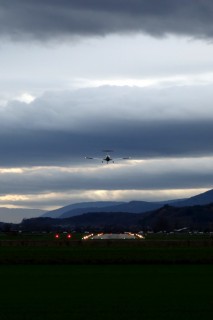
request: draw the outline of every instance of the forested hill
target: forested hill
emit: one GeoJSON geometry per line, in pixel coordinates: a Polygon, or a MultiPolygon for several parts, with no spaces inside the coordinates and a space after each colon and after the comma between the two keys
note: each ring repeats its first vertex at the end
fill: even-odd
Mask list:
{"type": "Polygon", "coordinates": [[[200,205],[187,207],[177,207],[166,205],[161,208],[151,212],[140,214],[116,212],[109,213],[101,212],[88,213],[73,217],[64,219],[42,218],[27,219],[22,222],[21,227],[25,230],[43,230],[70,229],[74,230],[77,228],[87,229],[89,230],[94,228],[99,229],[117,229],[121,230],[142,229],[151,229],[155,231],[170,231],[182,228],[188,228],[192,230],[213,231],[213,204],[201,206],[200,205]]]}

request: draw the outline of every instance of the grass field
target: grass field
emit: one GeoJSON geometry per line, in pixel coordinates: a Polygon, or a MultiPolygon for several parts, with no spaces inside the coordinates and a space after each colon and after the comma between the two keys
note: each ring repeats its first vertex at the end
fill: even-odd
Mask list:
{"type": "Polygon", "coordinates": [[[204,243],[193,243],[193,246],[187,246],[187,243],[165,243],[161,244],[160,242],[152,243],[147,243],[149,246],[135,242],[109,243],[99,242],[98,243],[90,242],[84,244],[78,243],[73,246],[71,245],[66,246],[66,243],[58,246],[45,246],[41,247],[33,246],[12,246],[0,247],[0,265],[9,264],[92,264],[145,264],[149,263],[162,264],[182,264],[180,263],[189,264],[197,263],[204,264],[213,264],[213,246],[204,243]]]}
{"type": "Polygon", "coordinates": [[[82,241],[78,240],[72,241],[28,238],[15,239],[0,239],[0,281],[1,286],[0,305],[0,320],[61,320],[68,319],[85,320],[89,319],[114,320],[138,319],[153,320],[169,319],[193,320],[213,318],[213,243],[211,239],[196,238],[192,241],[187,239],[160,239],[140,241],[82,241]]]}
{"type": "Polygon", "coordinates": [[[175,319],[190,320],[211,319],[213,315],[213,295],[212,291],[213,285],[213,265],[207,265],[90,265],[30,265],[20,265],[16,266],[0,266],[1,291],[0,314],[0,320],[31,320],[92,319],[117,319],[147,319],[175,319]]]}

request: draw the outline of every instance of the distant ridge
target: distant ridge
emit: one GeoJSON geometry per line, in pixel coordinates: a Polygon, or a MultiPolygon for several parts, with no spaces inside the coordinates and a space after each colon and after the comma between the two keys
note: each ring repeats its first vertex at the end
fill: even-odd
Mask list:
{"type": "Polygon", "coordinates": [[[69,217],[81,214],[86,211],[89,207],[92,211],[95,208],[101,208],[109,206],[118,205],[122,204],[125,202],[107,201],[96,201],[92,202],[85,202],[72,204],[50,211],[47,212],[42,215],[43,217],[60,218],[58,217],[62,218],[62,216],[69,212],[69,217]]]}
{"type": "Polygon", "coordinates": [[[181,200],[180,200],[177,202],[172,203],[173,206],[188,206],[199,205],[203,205],[213,203],[213,189],[212,189],[205,192],[191,197],[187,199],[181,200]]]}
{"type": "Polygon", "coordinates": [[[64,219],[55,219],[46,217],[42,217],[25,220],[21,223],[21,228],[26,231],[47,230],[76,230],[80,228],[80,230],[108,230],[137,231],[142,230],[165,231],[174,231],[182,228],[187,230],[209,231],[213,231],[213,204],[206,205],[198,205],[186,207],[174,207],[170,205],[165,205],[161,208],[151,212],[138,214],[134,213],[114,212],[109,213],[103,212],[88,213],[64,219]]]}
{"type": "Polygon", "coordinates": [[[144,213],[159,209],[160,208],[167,204],[171,205],[175,207],[181,207],[197,205],[205,205],[213,203],[213,190],[209,190],[209,191],[202,193],[186,199],[182,199],[168,200],[157,202],[140,201],[120,202],[101,201],[99,202],[88,202],[78,203],[66,206],[49,212],[44,214],[43,217],[59,218],[62,219],[80,215],[85,213],[96,212],[119,212],[138,213],[144,213]]]}
{"type": "MultiPolygon", "coordinates": [[[[131,201],[127,203],[117,204],[115,205],[102,207],[102,212],[111,212],[109,213],[116,212],[122,212],[139,213],[151,211],[156,209],[162,207],[163,203],[159,203],[142,201],[131,201]]],[[[100,212],[100,208],[95,207],[93,208],[90,207],[86,208],[80,208],[76,210],[73,210],[65,212],[60,216],[61,219],[68,218],[73,216],[91,212],[100,212]]]]}

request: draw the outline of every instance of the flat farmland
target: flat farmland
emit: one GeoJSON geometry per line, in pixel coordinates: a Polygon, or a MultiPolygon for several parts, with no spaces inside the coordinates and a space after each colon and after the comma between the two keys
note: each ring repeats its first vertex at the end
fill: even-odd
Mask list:
{"type": "Polygon", "coordinates": [[[213,244],[212,240],[194,240],[190,241],[182,240],[144,240],[135,241],[137,240],[106,241],[102,240],[74,241],[34,241],[27,240],[11,241],[10,240],[0,242],[0,264],[89,264],[147,264],[151,263],[158,264],[192,264],[196,263],[203,264],[213,264],[213,244]]]}
{"type": "Polygon", "coordinates": [[[135,240],[113,241],[91,240],[87,241],[77,240],[73,241],[42,239],[22,239],[12,240],[0,241],[0,269],[1,289],[0,320],[23,320],[100,319],[123,319],[171,319],[194,320],[213,317],[212,291],[213,283],[213,243],[211,239],[177,240],[135,240]]]}
{"type": "Polygon", "coordinates": [[[36,320],[87,319],[148,319],[176,319],[189,320],[211,319],[213,315],[212,293],[213,281],[213,265],[208,265],[16,265],[0,266],[1,288],[1,297],[0,320],[36,320]]]}

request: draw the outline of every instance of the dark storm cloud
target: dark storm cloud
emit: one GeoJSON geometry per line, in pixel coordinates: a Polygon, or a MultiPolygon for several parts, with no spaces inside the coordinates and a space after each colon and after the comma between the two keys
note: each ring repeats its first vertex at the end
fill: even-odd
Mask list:
{"type": "Polygon", "coordinates": [[[22,130],[0,133],[0,148],[1,152],[0,163],[1,166],[11,166],[52,165],[62,165],[66,164],[79,165],[86,165],[92,162],[86,162],[83,156],[102,157],[102,150],[108,148],[115,150],[114,157],[128,156],[144,159],[163,157],[184,157],[213,155],[213,120],[192,122],[188,121],[180,121],[142,122],[125,122],[114,124],[106,124],[97,132],[72,132],[36,130],[22,130]]]}
{"type": "Polygon", "coordinates": [[[64,0],[55,1],[51,0],[14,0],[0,1],[0,2],[0,29],[1,34],[15,38],[30,38],[41,39],[67,37],[65,36],[105,35],[109,33],[126,32],[144,32],[156,36],[160,36],[171,33],[191,35],[197,37],[212,37],[213,33],[213,4],[211,0],[130,0],[64,0]]]}
{"type": "Polygon", "coordinates": [[[53,93],[46,94],[29,104],[14,101],[5,106],[0,108],[0,147],[1,153],[0,166],[62,165],[67,164],[86,164],[85,156],[97,157],[102,155],[101,149],[115,149],[115,157],[126,156],[137,158],[178,157],[204,156],[213,154],[213,113],[211,105],[212,97],[212,87],[200,87],[199,93],[196,86],[192,87],[155,90],[151,89],[122,87],[104,87],[80,90],[71,92],[53,93]]]}

